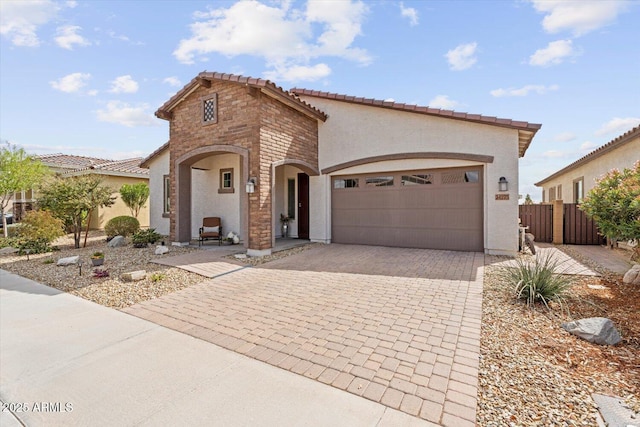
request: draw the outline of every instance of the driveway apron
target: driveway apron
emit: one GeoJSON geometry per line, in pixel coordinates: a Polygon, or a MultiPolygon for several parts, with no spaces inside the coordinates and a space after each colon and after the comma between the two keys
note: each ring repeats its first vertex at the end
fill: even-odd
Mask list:
{"type": "Polygon", "coordinates": [[[315,246],[303,252],[258,267],[241,269],[160,298],[144,302],[122,310],[126,312],[256,359],[426,420],[448,426],[474,426],[475,419],[479,357],[484,254],[477,253],[330,244],[315,246]]]}

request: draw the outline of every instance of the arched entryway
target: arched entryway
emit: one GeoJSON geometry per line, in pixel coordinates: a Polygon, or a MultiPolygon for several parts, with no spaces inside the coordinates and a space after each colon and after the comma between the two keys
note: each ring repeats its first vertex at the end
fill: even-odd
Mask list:
{"type": "Polygon", "coordinates": [[[197,235],[203,217],[212,216],[221,216],[224,234],[233,231],[239,234],[246,248],[248,241],[248,203],[245,190],[245,184],[248,178],[248,166],[249,152],[244,148],[227,145],[211,145],[191,150],[174,160],[175,185],[175,211],[171,224],[171,230],[176,242],[183,244],[190,242],[197,235]]]}

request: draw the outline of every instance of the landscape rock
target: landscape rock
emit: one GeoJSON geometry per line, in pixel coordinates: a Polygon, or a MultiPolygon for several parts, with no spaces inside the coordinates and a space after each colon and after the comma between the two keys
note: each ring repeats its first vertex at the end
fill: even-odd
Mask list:
{"type": "Polygon", "coordinates": [[[145,279],[146,275],[146,271],[144,270],[138,270],[140,271],[135,271],[124,273],[120,276],[122,280],[127,282],[138,281],[145,279]]]}
{"type": "Polygon", "coordinates": [[[121,247],[126,246],[126,241],[124,237],[122,236],[116,236],[108,242],[108,247],[121,247]]]}
{"type": "Polygon", "coordinates": [[[57,266],[64,266],[68,265],[77,264],[79,260],[80,256],[72,256],[70,257],[60,258],[57,262],[57,266]]]}
{"type": "Polygon", "coordinates": [[[562,324],[561,327],[570,333],[588,341],[591,342],[602,345],[617,345],[621,340],[621,336],[610,319],[599,317],[592,317],[562,324]]]}
{"type": "Polygon", "coordinates": [[[13,254],[19,251],[19,250],[15,248],[8,246],[10,247],[7,247],[0,249],[0,255],[11,254],[13,254]]]}
{"type": "Polygon", "coordinates": [[[157,255],[161,255],[169,252],[169,251],[168,247],[161,245],[163,246],[156,246],[155,254],[157,255]]]}
{"type": "Polygon", "coordinates": [[[635,264],[631,269],[626,272],[623,278],[623,282],[626,284],[640,285],[640,264],[635,264]]]}

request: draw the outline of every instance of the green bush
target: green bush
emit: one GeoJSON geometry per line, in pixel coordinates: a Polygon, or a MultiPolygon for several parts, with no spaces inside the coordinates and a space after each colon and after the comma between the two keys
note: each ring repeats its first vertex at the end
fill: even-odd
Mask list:
{"type": "Polygon", "coordinates": [[[153,244],[162,239],[163,236],[155,231],[156,230],[152,228],[148,228],[150,229],[140,230],[135,233],[132,239],[134,243],[149,243],[153,244]]]}
{"type": "Polygon", "coordinates": [[[21,223],[21,226],[18,231],[18,237],[26,239],[28,241],[42,241],[49,244],[65,234],[63,221],[55,217],[49,212],[41,210],[27,212],[21,223]]]}
{"type": "Polygon", "coordinates": [[[125,237],[132,235],[137,232],[140,228],[139,222],[136,218],[129,216],[119,216],[113,218],[106,223],[105,228],[105,232],[108,237],[114,237],[118,235],[125,237]]]}
{"type": "Polygon", "coordinates": [[[18,250],[18,255],[25,255],[28,249],[30,254],[36,254],[49,252],[53,250],[53,249],[47,241],[43,239],[27,239],[23,237],[12,237],[10,238],[4,238],[0,239],[0,248],[7,247],[12,247],[18,250]]]}
{"type": "Polygon", "coordinates": [[[539,254],[534,261],[529,261],[522,258],[516,258],[514,262],[515,266],[502,267],[498,272],[499,278],[514,289],[516,298],[525,301],[529,307],[533,307],[535,303],[541,302],[549,309],[549,302],[554,301],[562,305],[565,295],[571,284],[570,276],[559,274],[556,272],[559,264],[550,252],[545,255],[539,254]]]}

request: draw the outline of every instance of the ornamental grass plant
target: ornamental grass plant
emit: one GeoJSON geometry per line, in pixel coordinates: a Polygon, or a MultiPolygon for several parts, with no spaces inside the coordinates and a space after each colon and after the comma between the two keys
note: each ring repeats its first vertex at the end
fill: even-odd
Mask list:
{"type": "Polygon", "coordinates": [[[536,303],[542,303],[547,309],[551,309],[549,303],[556,302],[562,307],[567,292],[571,286],[571,276],[561,273],[560,264],[553,254],[549,252],[544,254],[540,254],[531,260],[521,257],[516,258],[509,266],[502,267],[499,271],[499,276],[514,292],[516,299],[525,301],[530,308],[534,307],[536,303]]]}

